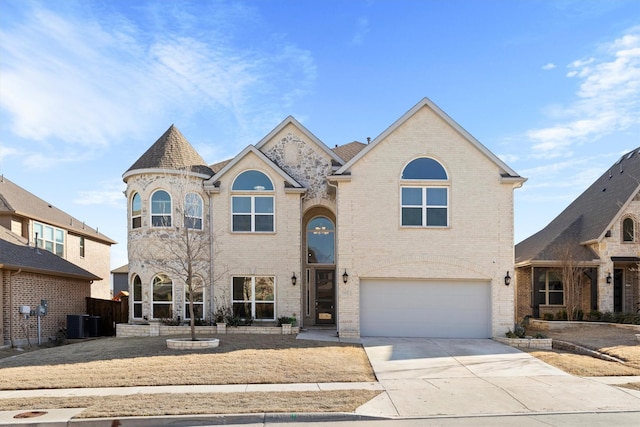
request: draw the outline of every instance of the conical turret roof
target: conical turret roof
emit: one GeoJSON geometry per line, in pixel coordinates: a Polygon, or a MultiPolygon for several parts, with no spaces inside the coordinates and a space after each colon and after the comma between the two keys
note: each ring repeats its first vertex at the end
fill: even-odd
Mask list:
{"type": "Polygon", "coordinates": [[[134,170],[151,169],[187,170],[212,176],[213,172],[207,165],[205,161],[197,152],[178,129],[172,124],[167,130],[136,162],[125,172],[125,176],[134,170]]]}

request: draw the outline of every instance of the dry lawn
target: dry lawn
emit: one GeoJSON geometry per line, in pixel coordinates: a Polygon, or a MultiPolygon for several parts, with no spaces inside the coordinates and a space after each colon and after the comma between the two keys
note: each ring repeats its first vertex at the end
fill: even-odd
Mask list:
{"type": "Polygon", "coordinates": [[[165,337],[125,338],[106,338],[74,344],[28,352],[17,356],[0,359],[0,389],[8,390],[23,389],[109,387],[166,385],[249,384],[329,382],[368,382],[376,380],[365,353],[360,345],[299,340],[292,335],[268,335],[228,334],[217,336],[221,341],[218,348],[206,350],[170,350],[166,348],[165,337]]]}
{"type": "MultiPolygon", "coordinates": [[[[618,327],[599,324],[593,325],[589,324],[559,331],[544,331],[544,334],[553,339],[568,342],[615,357],[626,363],[611,362],[591,357],[558,350],[545,351],[541,350],[530,350],[529,353],[549,364],[559,368],[573,375],[589,377],[602,376],[640,376],[640,345],[635,337],[636,331],[618,327]]],[[[640,389],[640,382],[624,385],[629,388],[640,389]]],[[[538,331],[530,331],[534,333],[538,331]]]]}
{"type": "Polygon", "coordinates": [[[275,413],[338,412],[353,412],[357,408],[378,395],[380,391],[362,390],[344,390],[342,391],[308,392],[284,392],[274,393],[256,392],[252,393],[184,394],[138,394],[129,396],[83,397],[75,397],[61,398],[45,397],[26,399],[0,399],[0,411],[69,408],[86,408],[78,418],[145,416],[251,413],[275,413]]]}

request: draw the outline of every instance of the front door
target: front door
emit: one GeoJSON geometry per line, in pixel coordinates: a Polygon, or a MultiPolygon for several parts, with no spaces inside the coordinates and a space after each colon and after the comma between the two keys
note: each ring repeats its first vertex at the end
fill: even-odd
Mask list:
{"type": "Polygon", "coordinates": [[[335,270],[315,270],[315,302],[316,324],[335,324],[335,270]]]}
{"type": "Polygon", "coordinates": [[[614,312],[623,312],[623,281],[624,275],[622,269],[614,269],[614,312]]]}

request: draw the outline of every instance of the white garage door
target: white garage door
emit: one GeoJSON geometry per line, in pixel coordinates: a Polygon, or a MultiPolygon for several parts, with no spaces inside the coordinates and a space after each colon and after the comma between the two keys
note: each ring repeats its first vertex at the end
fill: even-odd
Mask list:
{"type": "Polygon", "coordinates": [[[360,320],[361,336],[426,337],[451,338],[487,338],[491,336],[490,321],[491,317],[490,286],[489,282],[419,281],[393,280],[362,280],[360,287],[360,320]]]}

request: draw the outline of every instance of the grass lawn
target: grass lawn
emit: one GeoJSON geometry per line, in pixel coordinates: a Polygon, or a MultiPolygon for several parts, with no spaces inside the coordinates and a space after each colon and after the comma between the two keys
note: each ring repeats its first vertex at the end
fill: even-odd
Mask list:
{"type": "MultiPolygon", "coordinates": [[[[15,354],[15,350],[5,350],[0,353],[0,389],[9,390],[53,388],[72,388],[165,385],[304,383],[329,382],[372,382],[376,380],[365,353],[360,345],[302,340],[297,340],[291,335],[270,335],[229,334],[216,336],[221,341],[218,348],[203,350],[170,350],[166,348],[165,337],[123,338],[106,338],[15,354]]],[[[364,390],[340,391],[259,393],[175,394],[139,394],[127,396],[52,398],[4,399],[0,402],[0,410],[9,410],[72,407],[87,407],[81,417],[216,413],[286,412],[351,412],[380,392],[364,390]]]]}

